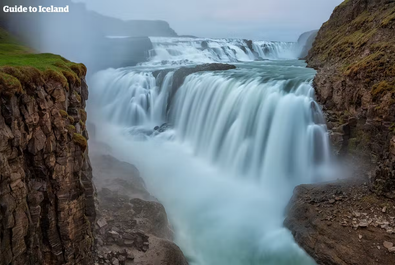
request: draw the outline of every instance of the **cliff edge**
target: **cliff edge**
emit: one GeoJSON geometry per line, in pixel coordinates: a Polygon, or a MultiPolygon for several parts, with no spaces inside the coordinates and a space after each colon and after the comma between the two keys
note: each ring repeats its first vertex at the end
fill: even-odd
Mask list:
{"type": "Polygon", "coordinates": [[[86,69],[84,65],[73,63],[57,55],[49,54],[34,54],[27,48],[18,44],[7,32],[0,28],[0,258],[0,264],[91,264],[93,259],[93,247],[94,243],[92,223],[95,218],[92,177],[92,172],[88,155],[87,142],[88,136],[85,126],[86,117],[85,107],[88,96],[88,89],[85,81],[86,69]]]}

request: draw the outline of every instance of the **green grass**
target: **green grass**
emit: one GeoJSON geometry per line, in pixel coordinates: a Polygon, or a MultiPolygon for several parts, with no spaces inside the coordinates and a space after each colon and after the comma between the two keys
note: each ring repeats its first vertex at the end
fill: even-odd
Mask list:
{"type": "Polygon", "coordinates": [[[36,53],[31,49],[20,44],[17,39],[8,34],[4,29],[0,28],[0,93],[10,94],[18,92],[20,93],[27,89],[32,89],[43,84],[48,81],[60,82],[67,90],[70,84],[77,86],[81,86],[81,78],[86,75],[86,67],[82,64],[74,63],[69,61],[61,56],[47,53],[36,53]]]}

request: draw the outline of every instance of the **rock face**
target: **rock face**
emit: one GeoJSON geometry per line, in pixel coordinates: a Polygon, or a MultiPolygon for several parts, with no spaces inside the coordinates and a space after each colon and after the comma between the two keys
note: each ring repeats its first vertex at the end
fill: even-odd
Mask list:
{"type": "Polygon", "coordinates": [[[314,84],[318,101],[322,104],[326,114],[332,142],[336,152],[353,172],[349,179],[332,184],[312,185],[304,185],[297,187],[289,205],[288,214],[285,224],[292,232],[298,244],[303,248],[320,264],[340,264],[344,265],[359,264],[395,264],[394,246],[395,240],[394,203],[395,193],[395,47],[395,1],[379,0],[347,0],[335,9],[329,21],[322,26],[307,57],[308,66],[315,68],[318,72],[314,80],[314,84]]]}
{"type": "Polygon", "coordinates": [[[65,86],[54,78],[44,83],[37,83],[32,79],[23,84],[23,93],[8,94],[4,84],[0,84],[0,264],[92,264],[93,254],[93,246],[92,223],[95,218],[92,177],[92,173],[88,155],[87,144],[88,135],[84,123],[86,119],[85,104],[88,97],[88,89],[82,73],[80,86],[70,84],[65,86]]]}
{"type": "Polygon", "coordinates": [[[333,184],[313,185],[303,185],[296,188],[288,210],[288,216],[285,222],[285,226],[292,231],[296,241],[321,265],[395,264],[395,254],[390,244],[395,244],[395,223],[394,219],[395,209],[395,204],[393,200],[380,197],[370,192],[368,186],[358,182],[341,182],[333,184]]]}
{"type": "Polygon", "coordinates": [[[386,0],[347,0],[335,9],[329,21],[324,24],[320,30],[307,58],[308,65],[318,70],[314,83],[318,100],[323,106],[328,115],[329,127],[332,131],[331,137],[339,153],[371,164],[374,169],[371,180],[371,188],[379,194],[395,198],[395,152],[394,147],[395,113],[395,40],[393,36],[395,29],[395,2],[386,0]]]}
{"type": "Polygon", "coordinates": [[[149,194],[145,187],[145,183],[134,166],[120,161],[109,155],[99,155],[100,151],[96,149],[92,158],[92,163],[94,170],[94,179],[99,191],[97,208],[98,218],[95,226],[97,246],[97,263],[104,264],[175,265],[184,265],[188,264],[181,250],[173,242],[173,232],[169,223],[165,209],[156,199],[149,194]]]}

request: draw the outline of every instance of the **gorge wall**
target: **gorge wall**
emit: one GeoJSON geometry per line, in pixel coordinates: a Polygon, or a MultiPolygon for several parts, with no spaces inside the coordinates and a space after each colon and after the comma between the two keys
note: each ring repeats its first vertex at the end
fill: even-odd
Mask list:
{"type": "MultiPolygon", "coordinates": [[[[60,60],[56,65],[62,68],[55,68],[52,64],[48,70],[42,71],[30,66],[1,66],[7,56],[3,53],[0,62],[0,264],[91,264],[93,260],[93,247],[94,243],[92,222],[95,218],[92,176],[87,147],[88,134],[85,128],[86,114],[85,107],[88,96],[88,89],[85,81],[86,67],[80,64],[74,64],[56,55],[50,58],[60,60]]],[[[49,55],[26,55],[25,59],[36,57],[42,63],[49,55]]],[[[0,32],[0,43],[6,39],[4,32],[0,32]]],[[[9,40],[8,47],[16,47],[9,40]]],[[[15,57],[9,59],[16,63],[15,57]]]]}
{"type": "Polygon", "coordinates": [[[307,57],[308,66],[312,67],[318,70],[314,83],[318,99],[328,115],[329,127],[332,131],[332,139],[336,146],[339,153],[353,158],[362,159],[376,168],[372,176],[372,187],[377,193],[395,198],[395,176],[394,172],[395,146],[395,49],[394,33],[395,29],[395,1],[383,0],[347,0],[335,9],[329,21],[324,24],[318,33],[316,40],[307,57]]]}
{"type": "MultiPolygon", "coordinates": [[[[288,209],[288,215],[284,223],[291,231],[298,244],[303,248],[320,264],[395,264],[395,258],[395,199],[395,48],[395,0],[346,0],[335,9],[328,22],[323,24],[307,57],[308,66],[317,69],[317,74],[313,82],[317,97],[327,115],[328,127],[335,152],[351,171],[350,178],[331,183],[312,185],[302,185],[296,188],[288,209]]],[[[343,172],[337,177],[343,178],[350,173],[343,172]]]]}

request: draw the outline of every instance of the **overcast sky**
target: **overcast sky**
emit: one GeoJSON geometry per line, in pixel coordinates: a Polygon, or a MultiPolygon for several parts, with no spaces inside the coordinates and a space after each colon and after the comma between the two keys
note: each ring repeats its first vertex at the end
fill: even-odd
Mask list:
{"type": "Polygon", "coordinates": [[[73,0],[77,2],[85,2],[88,8],[103,14],[127,20],[131,19],[164,20],[170,23],[171,27],[180,35],[193,35],[203,37],[233,37],[260,40],[272,40],[295,41],[300,34],[306,31],[317,29],[328,19],[334,8],[343,0],[110,0],[73,0]]]}

